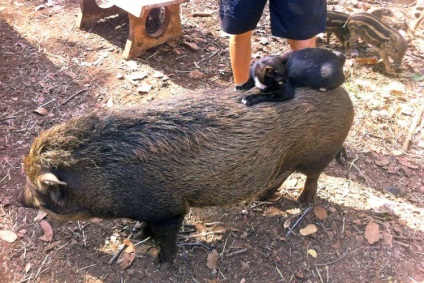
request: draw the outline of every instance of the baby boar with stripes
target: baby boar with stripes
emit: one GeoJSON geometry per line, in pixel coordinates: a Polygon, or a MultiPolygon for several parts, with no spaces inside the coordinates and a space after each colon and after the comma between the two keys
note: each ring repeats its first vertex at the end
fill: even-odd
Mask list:
{"type": "Polygon", "coordinates": [[[161,270],[169,269],[177,253],[177,236],[185,216],[191,207],[231,205],[244,200],[272,195],[290,174],[296,171],[306,174],[307,179],[299,200],[305,202],[311,201],[316,194],[318,178],[323,170],[334,158],[340,149],[351,127],[353,118],[353,107],[349,96],[343,88],[337,88],[324,93],[310,88],[298,88],[294,99],[284,103],[265,103],[251,109],[240,103],[240,94],[232,90],[221,90],[179,95],[169,99],[146,104],[99,111],[75,118],[42,132],[34,141],[24,161],[24,167],[27,177],[27,184],[18,197],[25,206],[41,208],[53,218],[64,221],[93,217],[111,218],[123,217],[145,222],[143,234],[152,236],[159,246],[158,262],[161,270]]]}
{"type": "Polygon", "coordinates": [[[346,22],[349,16],[348,14],[340,12],[332,11],[327,11],[326,22],[326,43],[329,44],[330,37],[334,32],[334,34],[341,42],[343,46],[345,46],[346,36],[348,34],[348,30],[346,27],[346,22]]]}
{"type": "Polygon", "coordinates": [[[347,21],[347,27],[349,31],[347,45],[348,52],[353,52],[354,43],[360,38],[377,49],[384,63],[387,72],[394,73],[394,70],[391,65],[389,57],[393,60],[396,69],[398,69],[401,63],[407,48],[407,42],[399,32],[385,24],[374,16],[368,13],[359,13],[349,17],[347,21]]]}

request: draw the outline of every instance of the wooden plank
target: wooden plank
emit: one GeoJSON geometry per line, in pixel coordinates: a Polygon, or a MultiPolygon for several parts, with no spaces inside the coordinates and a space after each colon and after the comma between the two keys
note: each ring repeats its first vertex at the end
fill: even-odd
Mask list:
{"type": "Polygon", "coordinates": [[[126,0],[109,0],[109,2],[118,7],[130,13],[136,17],[141,17],[141,15],[143,8],[151,9],[153,8],[162,7],[175,4],[180,4],[185,2],[188,0],[134,0],[130,1],[126,0]]]}

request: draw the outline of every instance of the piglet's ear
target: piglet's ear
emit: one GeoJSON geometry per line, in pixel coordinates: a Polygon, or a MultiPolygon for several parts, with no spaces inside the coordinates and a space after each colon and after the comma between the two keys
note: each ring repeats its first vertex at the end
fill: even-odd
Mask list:
{"type": "Polygon", "coordinates": [[[63,182],[58,179],[57,176],[52,173],[44,173],[39,177],[39,181],[47,185],[65,185],[66,187],[67,183],[65,182],[63,182]]]}

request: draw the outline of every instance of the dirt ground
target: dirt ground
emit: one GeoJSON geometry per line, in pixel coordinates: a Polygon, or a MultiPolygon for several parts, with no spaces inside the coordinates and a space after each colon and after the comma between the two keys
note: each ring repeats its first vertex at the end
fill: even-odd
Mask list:
{"type": "MultiPolygon", "coordinates": [[[[320,179],[319,190],[313,208],[288,235],[287,225],[293,225],[305,208],[294,202],[305,177],[296,173],[280,188],[278,201],[243,203],[236,206],[193,209],[185,219],[186,225],[196,225],[196,232],[181,234],[179,252],[175,263],[169,272],[159,272],[154,264],[154,257],[158,250],[152,241],[141,243],[135,238],[135,260],[125,270],[118,262],[108,263],[130,233],[135,221],[126,219],[85,221],[58,223],[46,217],[44,222],[52,225],[52,240],[42,238],[44,231],[40,222],[34,220],[37,211],[19,206],[15,198],[16,192],[24,186],[25,176],[21,169],[22,158],[27,153],[33,139],[44,129],[95,109],[127,104],[144,103],[190,91],[231,87],[232,79],[228,49],[228,37],[222,33],[219,25],[217,1],[194,0],[181,6],[184,38],[179,42],[169,43],[153,48],[134,60],[123,60],[122,53],[128,32],[127,18],[112,17],[101,21],[90,30],[81,30],[75,27],[79,6],[78,1],[0,0],[0,233],[10,232],[18,238],[9,242],[0,238],[0,282],[424,282],[424,123],[422,118],[424,79],[424,34],[422,25],[412,34],[410,30],[420,13],[412,2],[372,1],[328,1],[329,8],[351,14],[382,7],[389,8],[395,13],[384,18],[392,26],[403,31],[406,38],[411,39],[399,73],[395,75],[384,74],[381,62],[373,62],[374,58],[380,59],[376,51],[362,42],[357,43],[358,58],[348,57],[345,67],[347,80],[344,86],[350,94],[356,113],[354,124],[345,144],[349,159],[344,167],[332,161],[320,179]],[[303,237],[299,230],[310,224],[316,225],[318,231],[303,237]],[[209,256],[209,268],[206,261],[213,248],[217,251],[218,259],[209,256]],[[407,150],[403,145],[409,138],[412,142],[407,150]],[[205,13],[204,17],[195,16],[195,12],[205,13]]],[[[288,47],[286,41],[270,36],[269,16],[266,12],[254,34],[253,53],[255,58],[270,54],[279,54],[288,47]]],[[[342,49],[339,41],[333,36],[327,46],[323,34],[317,45],[338,50],[342,49]]]]}

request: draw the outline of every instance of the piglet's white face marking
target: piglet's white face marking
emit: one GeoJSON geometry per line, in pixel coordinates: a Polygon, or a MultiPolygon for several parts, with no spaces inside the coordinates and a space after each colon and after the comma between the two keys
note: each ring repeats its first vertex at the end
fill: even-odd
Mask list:
{"type": "Polygon", "coordinates": [[[267,88],[267,86],[263,84],[259,81],[258,77],[256,77],[254,78],[255,84],[255,86],[262,90],[263,90],[267,88]]]}

